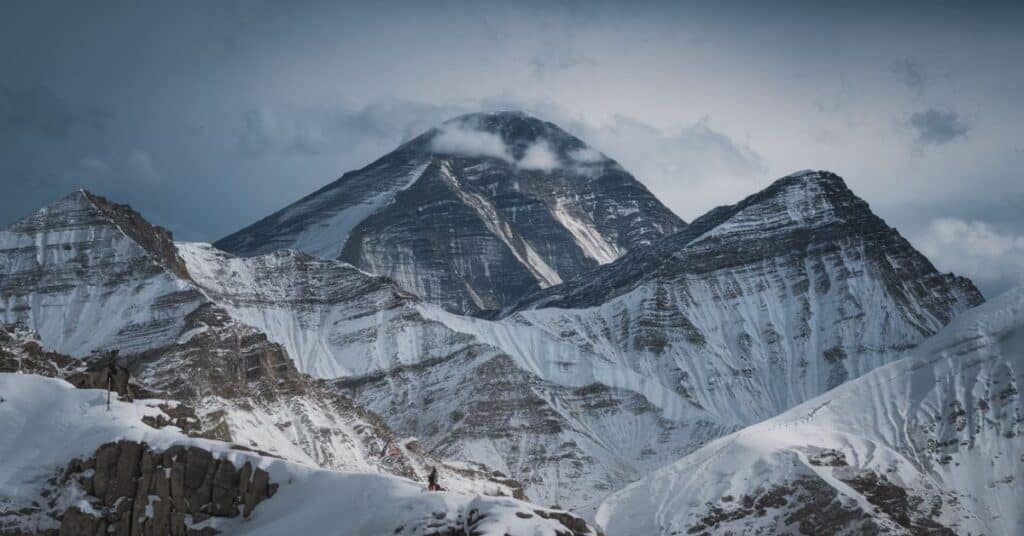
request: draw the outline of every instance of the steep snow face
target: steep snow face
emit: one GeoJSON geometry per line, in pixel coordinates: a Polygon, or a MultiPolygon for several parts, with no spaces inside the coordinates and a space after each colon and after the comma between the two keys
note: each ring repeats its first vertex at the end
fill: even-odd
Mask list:
{"type": "Polygon", "coordinates": [[[610,262],[628,250],[684,228],[684,224],[619,165],[556,126],[517,112],[464,115],[428,131],[363,169],[345,174],[342,178],[286,208],[216,243],[217,248],[248,257],[288,248],[327,258],[340,258],[364,270],[391,277],[404,289],[461,314],[501,308],[530,291],[558,284],[600,264],[610,262]]]}
{"type": "Polygon", "coordinates": [[[1024,498],[1019,484],[1024,477],[1024,398],[1020,391],[1024,377],[1024,288],[1017,288],[963,315],[904,357],[771,419],[715,441],[607,499],[597,517],[610,534],[742,533],[750,534],[887,532],[897,534],[938,533],[1012,535],[1024,532],[1024,498]]]}
{"type": "Polygon", "coordinates": [[[419,299],[399,289],[387,278],[367,274],[343,262],[319,259],[294,251],[281,251],[254,257],[235,257],[205,244],[179,243],[179,249],[194,279],[213,300],[230,312],[233,318],[262,330],[271,340],[283,346],[301,371],[322,378],[333,378],[371,373],[397,366],[445,357],[474,342],[469,337],[423,317],[419,311],[419,299]]]}
{"type": "Polygon", "coordinates": [[[383,417],[393,429],[417,437],[422,445],[440,457],[482,463],[522,483],[528,497],[541,504],[562,506],[589,518],[593,516],[600,501],[611,491],[619,489],[710,440],[733,430],[703,417],[701,411],[673,419],[638,393],[594,383],[573,387],[552,383],[520,368],[515,359],[494,350],[480,349],[475,353],[464,353],[442,361],[392,369],[375,375],[334,381],[334,385],[383,417]]]}
{"type": "Polygon", "coordinates": [[[202,302],[203,298],[187,280],[188,275],[176,254],[168,233],[147,223],[127,207],[115,204],[80,190],[0,231],[0,323],[22,322],[39,333],[42,341],[49,349],[76,356],[83,356],[99,349],[116,347],[128,354],[166,345],[178,336],[183,317],[202,302]]]}
{"type": "Polygon", "coordinates": [[[270,481],[281,486],[273,496],[257,506],[250,518],[213,517],[203,524],[224,534],[324,533],[325,527],[344,527],[344,533],[356,535],[405,534],[412,536],[436,533],[437,529],[470,530],[483,535],[579,535],[596,534],[590,527],[576,525],[574,532],[562,520],[574,520],[573,516],[506,497],[488,497],[462,490],[440,493],[425,493],[421,484],[393,476],[328,471],[240,450],[226,443],[187,437],[171,426],[156,430],[143,424],[141,418],[161,416],[160,401],[112,402],[108,410],[104,390],[79,390],[56,378],[0,373],[0,392],[4,392],[4,402],[0,404],[0,419],[8,431],[0,437],[0,504],[4,505],[3,529],[31,531],[58,529],[63,512],[74,506],[91,513],[85,491],[74,480],[62,481],[59,475],[73,458],[86,459],[103,443],[120,440],[144,443],[157,452],[176,446],[196,447],[240,467],[247,462],[268,472],[270,481]]]}
{"type": "MultiPolygon", "coordinates": [[[[888,362],[938,330],[960,312],[982,301],[970,281],[937,273],[930,263],[877,217],[832,174],[811,172],[788,177],[735,206],[716,209],[680,233],[637,255],[631,255],[568,284],[542,292],[526,301],[528,305],[490,328],[490,332],[526,325],[564,343],[550,348],[585,349],[594,369],[616,369],[620,379],[632,374],[661,391],[703,409],[727,423],[746,425],[767,418],[888,362]],[[678,248],[662,256],[652,254],[671,245],[678,248]]],[[[520,336],[481,337],[513,354],[504,338],[515,344],[520,336]]],[[[654,395],[655,388],[646,387],[650,400],[671,399],[654,395]]],[[[581,360],[576,356],[552,358],[557,362],[581,360]]]]}
{"type": "MultiPolygon", "coordinates": [[[[600,359],[578,359],[578,368],[569,363],[569,354],[582,351],[530,326],[506,329],[491,322],[450,314],[399,290],[385,278],[368,275],[340,261],[326,261],[288,250],[249,258],[235,257],[204,244],[178,244],[190,273],[207,294],[232,316],[267,333],[269,340],[283,345],[301,370],[325,378],[348,378],[332,382],[336,389],[379,414],[398,433],[416,438],[427,451],[439,457],[484,464],[524,483],[527,495],[545,504],[558,504],[591,516],[603,496],[733,428],[721,427],[699,409],[663,390],[646,390],[644,381],[632,372],[609,369],[589,370],[600,359]],[[494,348],[496,344],[514,350],[514,358],[494,348]],[[650,404],[643,394],[671,410],[650,404]]],[[[347,450],[331,443],[349,440],[352,434],[325,434],[326,430],[355,428],[335,420],[321,401],[330,397],[316,388],[303,388],[304,398],[286,403],[248,402],[248,411],[237,411],[230,400],[211,399],[211,410],[199,403],[201,414],[225,412],[233,440],[282,455],[328,467],[358,468],[358,460],[342,462],[343,453],[370,451],[357,445],[347,450]]],[[[168,370],[186,367],[165,351],[158,377],[175,377],[168,370]]],[[[224,382],[216,382],[216,393],[225,392],[224,382]]],[[[208,332],[197,327],[195,337],[206,337],[208,332]]],[[[205,354],[207,345],[198,345],[197,355],[205,354]]]]}

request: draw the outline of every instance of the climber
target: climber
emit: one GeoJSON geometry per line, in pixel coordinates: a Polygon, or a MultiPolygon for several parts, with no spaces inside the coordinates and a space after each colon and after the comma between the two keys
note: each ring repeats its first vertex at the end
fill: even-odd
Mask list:
{"type": "Polygon", "coordinates": [[[110,394],[113,389],[117,374],[117,360],[118,350],[112,349],[109,353],[109,360],[106,378],[107,382],[107,396],[106,407],[107,411],[110,411],[110,394]]]}
{"type": "Polygon", "coordinates": [[[432,467],[431,473],[428,477],[428,491],[440,491],[441,489],[438,483],[438,475],[436,469],[436,467],[432,467]]]}

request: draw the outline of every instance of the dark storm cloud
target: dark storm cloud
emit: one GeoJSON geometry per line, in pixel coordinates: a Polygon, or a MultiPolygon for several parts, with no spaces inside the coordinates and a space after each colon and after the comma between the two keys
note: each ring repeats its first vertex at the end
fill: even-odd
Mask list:
{"type": "Polygon", "coordinates": [[[923,112],[918,112],[911,115],[908,124],[915,132],[919,141],[928,144],[941,145],[962,137],[966,137],[969,129],[956,112],[950,111],[941,111],[934,109],[930,109],[923,112]]]}
{"type": "Polygon", "coordinates": [[[81,128],[100,129],[109,119],[111,114],[92,107],[71,104],[57,95],[47,87],[39,86],[29,88],[17,89],[0,86],[0,130],[22,134],[31,133],[38,133],[50,138],[59,139],[66,138],[75,129],[81,128]]]}

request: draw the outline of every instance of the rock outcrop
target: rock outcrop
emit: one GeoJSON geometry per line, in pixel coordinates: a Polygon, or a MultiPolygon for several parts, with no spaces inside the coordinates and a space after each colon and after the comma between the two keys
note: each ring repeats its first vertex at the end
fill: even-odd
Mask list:
{"type": "Polygon", "coordinates": [[[102,444],[91,458],[83,460],[72,460],[66,469],[65,478],[74,480],[84,493],[86,505],[79,504],[70,508],[64,513],[59,532],[61,536],[94,536],[100,534],[113,534],[119,536],[206,536],[218,532],[204,524],[205,520],[215,517],[250,516],[259,503],[274,495],[278,484],[270,482],[268,474],[248,461],[238,468],[228,460],[215,458],[210,452],[198,447],[172,447],[162,452],[153,451],[147,444],[129,441],[102,444]]]}

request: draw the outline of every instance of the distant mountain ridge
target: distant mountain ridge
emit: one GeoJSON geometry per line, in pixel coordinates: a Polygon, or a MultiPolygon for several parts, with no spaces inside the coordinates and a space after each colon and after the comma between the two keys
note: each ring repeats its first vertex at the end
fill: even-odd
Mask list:
{"type": "Polygon", "coordinates": [[[983,298],[968,280],[939,272],[832,172],[796,172],[731,206],[716,208],[692,223],[656,228],[638,206],[649,194],[615,164],[569,136],[559,146],[556,128],[520,114],[473,115],[412,142],[428,149],[403,148],[272,218],[265,245],[257,232],[238,243],[270,252],[239,257],[206,244],[180,243],[127,207],[78,191],[0,232],[0,323],[20,322],[37,331],[43,346],[83,358],[95,350],[119,347],[140,380],[195,404],[207,430],[293,460],[339,469],[378,470],[422,478],[427,463],[446,458],[460,463],[442,466],[446,479],[458,479],[471,489],[521,489],[536,502],[562,504],[590,517],[608,494],[726,434],[768,418],[899,358],[983,298]],[[375,252],[374,260],[392,266],[384,250],[400,253],[395,274],[278,246],[297,239],[306,245],[375,252]],[[418,437],[394,459],[379,459],[390,438],[418,437]],[[353,211],[361,215],[342,244],[333,240],[353,211]],[[561,221],[548,208],[574,205],[582,212],[561,221]],[[562,224],[583,221],[583,214],[610,214],[574,231],[562,224]],[[409,189],[379,190],[377,180],[387,175],[409,189]],[[620,251],[607,236],[627,236],[632,248],[620,251]],[[284,231],[284,221],[325,234],[284,231]],[[553,171],[569,159],[578,161],[580,169],[553,171]],[[412,179],[408,173],[413,160],[427,163],[412,179]],[[470,249],[434,248],[436,244],[460,244],[470,249]],[[348,196],[365,185],[368,197],[348,196]]]}

